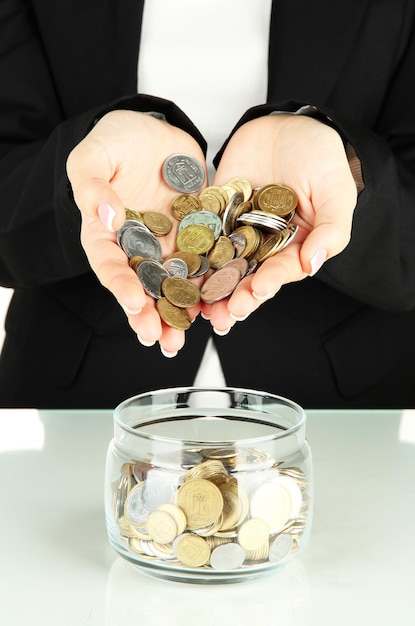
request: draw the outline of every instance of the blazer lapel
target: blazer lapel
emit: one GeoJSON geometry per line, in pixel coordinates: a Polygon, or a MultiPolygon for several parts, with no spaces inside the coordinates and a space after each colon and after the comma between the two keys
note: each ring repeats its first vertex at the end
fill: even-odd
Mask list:
{"type": "Polygon", "coordinates": [[[358,32],[368,4],[367,0],[311,0],[307,2],[300,0],[273,0],[270,34],[269,79],[268,102],[276,102],[289,99],[311,102],[317,105],[327,104],[338,74],[343,64],[347,62],[347,56],[358,32]]]}

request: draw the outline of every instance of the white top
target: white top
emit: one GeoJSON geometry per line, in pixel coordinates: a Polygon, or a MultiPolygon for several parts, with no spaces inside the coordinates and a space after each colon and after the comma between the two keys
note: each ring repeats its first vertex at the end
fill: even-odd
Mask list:
{"type": "MultiPolygon", "coordinates": [[[[210,184],[214,176],[212,160],[236,123],[249,107],[266,102],[268,75],[268,53],[271,0],[176,0],[169,2],[162,0],[145,1],[138,69],[138,92],[166,98],[178,105],[193,121],[208,142],[207,161],[210,184]]],[[[196,385],[213,384],[223,385],[225,382],[216,350],[211,339],[195,381],[196,385]]]]}
{"type": "Polygon", "coordinates": [[[104,514],[104,480],[106,451],[113,432],[111,411],[62,411],[0,410],[0,625],[5,626],[213,626],[255,626],[414,626],[415,500],[415,411],[309,411],[306,430],[314,461],[315,485],[314,514],[310,542],[301,558],[261,580],[225,585],[194,585],[164,581],[146,575],[112,551],[106,536],[104,514]]]}
{"type": "Polygon", "coordinates": [[[162,0],[145,1],[138,69],[138,91],[172,100],[188,115],[203,134],[208,143],[207,167],[236,123],[248,108],[265,102],[267,93],[269,28],[272,0],[176,0],[169,2],[162,0]]]}

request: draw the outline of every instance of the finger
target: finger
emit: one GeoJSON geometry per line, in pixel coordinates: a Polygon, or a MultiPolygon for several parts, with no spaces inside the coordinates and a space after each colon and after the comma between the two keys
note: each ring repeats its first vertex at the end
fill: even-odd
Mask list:
{"type": "Polygon", "coordinates": [[[146,305],[146,296],[137,275],[130,267],[126,255],[118,245],[113,234],[109,232],[99,220],[83,216],[82,222],[81,241],[91,267],[104,287],[111,291],[121,306],[128,312],[138,312],[146,305]]]}
{"type": "Polygon", "coordinates": [[[106,157],[103,148],[99,153],[101,157],[98,163],[86,144],[81,143],[70,154],[67,161],[67,172],[71,185],[75,202],[82,213],[91,217],[99,217],[109,231],[114,231],[121,227],[125,217],[125,208],[120,198],[109,183],[114,174],[113,168],[106,157]]]}
{"type": "Polygon", "coordinates": [[[350,180],[350,172],[346,172],[345,176],[330,188],[330,196],[320,201],[317,192],[313,199],[315,208],[315,215],[313,228],[304,239],[300,254],[302,268],[307,274],[314,275],[326,260],[338,254],[344,250],[350,241],[353,216],[357,200],[356,186],[350,180]]]}

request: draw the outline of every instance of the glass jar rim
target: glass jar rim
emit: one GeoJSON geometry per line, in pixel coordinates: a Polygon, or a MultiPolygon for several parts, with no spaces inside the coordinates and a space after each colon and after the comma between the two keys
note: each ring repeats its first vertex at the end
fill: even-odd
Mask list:
{"type": "MultiPolygon", "coordinates": [[[[214,393],[251,395],[259,398],[268,399],[292,410],[299,417],[294,424],[286,427],[281,431],[265,435],[238,439],[238,443],[251,442],[270,441],[287,437],[293,434],[304,427],[306,422],[306,413],[302,406],[294,401],[283,396],[264,391],[249,388],[226,386],[222,387],[216,386],[184,386],[180,387],[168,387],[144,392],[128,398],[117,405],[113,412],[114,424],[123,430],[133,435],[157,441],[174,442],[191,445],[197,443],[195,439],[144,433],[138,428],[150,423],[151,413],[146,413],[136,422],[134,428],[122,419],[122,413],[131,405],[132,407],[134,403],[147,398],[159,398],[172,393],[181,394],[214,393]]],[[[282,428],[272,421],[270,413],[264,413],[264,419],[260,421],[268,426],[282,428]]],[[[208,409],[218,409],[223,410],[227,407],[213,406],[208,409]]],[[[173,415],[165,420],[173,421],[179,417],[173,415]]],[[[255,413],[254,409],[247,409],[247,419],[250,413],[255,413]]],[[[214,441],[215,445],[225,444],[228,442],[214,441]]],[[[219,418],[227,419],[226,415],[219,415],[219,418]]],[[[156,419],[156,413],[152,416],[156,419]]]]}

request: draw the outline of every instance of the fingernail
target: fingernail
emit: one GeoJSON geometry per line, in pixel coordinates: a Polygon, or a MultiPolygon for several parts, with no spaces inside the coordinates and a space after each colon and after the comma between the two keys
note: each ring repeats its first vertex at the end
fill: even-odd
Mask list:
{"type": "Polygon", "coordinates": [[[231,327],[228,327],[228,328],[224,330],[220,330],[214,327],[213,326],[213,330],[216,334],[220,336],[224,336],[228,334],[230,331],[231,327]]]}
{"type": "Polygon", "coordinates": [[[108,230],[113,231],[112,223],[116,213],[112,206],[107,203],[101,203],[98,207],[98,214],[101,220],[108,230]]]}
{"type": "Polygon", "coordinates": [[[247,319],[249,317],[250,313],[248,313],[244,316],[237,316],[230,312],[230,316],[236,321],[243,321],[247,319]]]}
{"type": "Polygon", "coordinates": [[[161,346],[160,345],[160,349],[163,355],[167,358],[173,358],[177,355],[178,351],[172,352],[167,351],[161,346]]]}
{"type": "Polygon", "coordinates": [[[141,338],[137,332],[137,338],[140,343],[144,346],[146,347],[150,347],[154,345],[155,343],[155,341],[148,341],[141,338]]]}
{"type": "Polygon", "coordinates": [[[121,304],[121,306],[127,315],[138,315],[142,310],[141,308],[135,309],[131,309],[125,305],[121,304]]]}
{"type": "Polygon", "coordinates": [[[255,299],[262,301],[267,300],[273,297],[273,293],[271,292],[261,295],[262,294],[257,294],[256,292],[252,291],[252,294],[255,299]]]}
{"type": "Polygon", "coordinates": [[[310,262],[311,266],[311,271],[310,276],[314,276],[322,266],[327,259],[327,250],[323,249],[320,249],[315,252],[310,262]]]}
{"type": "Polygon", "coordinates": [[[210,320],[210,316],[205,314],[202,311],[200,314],[202,318],[208,321],[210,320]]]}

